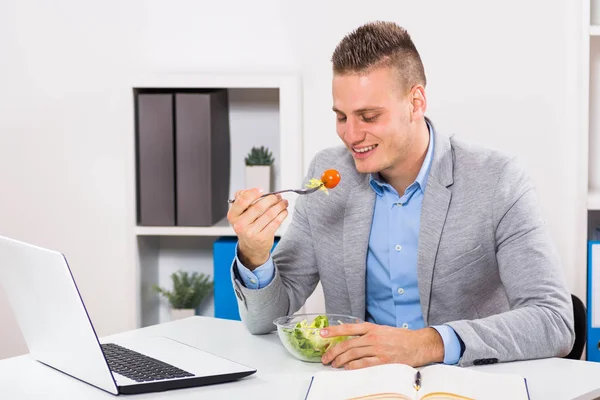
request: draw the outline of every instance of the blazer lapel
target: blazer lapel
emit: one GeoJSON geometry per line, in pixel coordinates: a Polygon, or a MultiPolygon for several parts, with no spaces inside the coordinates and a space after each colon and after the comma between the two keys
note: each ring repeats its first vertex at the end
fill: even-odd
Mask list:
{"type": "Polygon", "coordinates": [[[343,261],[349,299],[352,315],[364,319],[365,317],[366,264],[368,245],[376,195],[369,185],[369,175],[361,177],[361,181],[349,194],[345,210],[343,232],[343,261]]]}
{"type": "Polygon", "coordinates": [[[418,283],[421,306],[424,320],[427,326],[428,319],[433,272],[441,235],[450,203],[451,197],[451,192],[448,188],[453,182],[453,155],[449,138],[439,134],[435,133],[434,155],[427,182],[421,210],[420,228],[418,250],[418,283]]]}

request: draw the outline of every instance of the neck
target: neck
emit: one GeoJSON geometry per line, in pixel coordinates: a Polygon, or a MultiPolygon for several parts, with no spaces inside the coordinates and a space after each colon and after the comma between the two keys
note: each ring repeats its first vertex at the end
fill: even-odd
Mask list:
{"type": "Polygon", "coordinates": [[[417,177],[425,159],[429,143],[429,130],[425,120],[421,120],[415,128],[414,138],[402,163],[394,166],[392,170],[381,171],[380,174],[398,193],[401,197],[406,189],[417,177]]]}

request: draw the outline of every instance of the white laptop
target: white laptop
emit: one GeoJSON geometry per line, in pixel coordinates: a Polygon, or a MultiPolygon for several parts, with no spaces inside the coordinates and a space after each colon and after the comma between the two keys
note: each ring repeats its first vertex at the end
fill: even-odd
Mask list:
{"type": "Polygon", "coordinates": [[[255,373],[254,369],[209,353],[166,337],[156,337],[121,343],[100,343],[79,292],[66,259],[62,253],[46,249],[0,236],[0,282],[14,311],[31,356],[38,361],[73,377],[113,394],[134,394],[214,384],[233,381],[255,373]]]}

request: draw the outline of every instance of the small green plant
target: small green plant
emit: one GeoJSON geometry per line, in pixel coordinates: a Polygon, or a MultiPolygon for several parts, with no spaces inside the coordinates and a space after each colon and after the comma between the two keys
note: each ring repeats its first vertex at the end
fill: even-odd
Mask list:
{"type": "Polygon", "coordinates": [[[173,291],[163,289],[156,285],[153,286],[154,290],[168,299],[173,309],[195,309],[201,304],[204,299],[212,290],[214,284],[209,277],[203,274],[199,274],[195,272],[190,275],[188,272],[178,271],[170,275],[173,283],[173,291]]]}
{"type": "Polygon", "coordinates": [[[246,166],[270,165],[274,162],[274,158],[272,157],[272,153],[268,149],[263,146],[259,147],[261,148],[253,147],[245,159],[246,166]]]}

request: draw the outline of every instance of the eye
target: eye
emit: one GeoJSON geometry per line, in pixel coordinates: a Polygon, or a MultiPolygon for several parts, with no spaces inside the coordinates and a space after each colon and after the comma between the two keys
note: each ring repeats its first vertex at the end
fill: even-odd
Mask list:
{"type": "Polygon", "coordinates": [[[379,115],[368,116],[362,115],[361,117],[364,122],[368,123],[375,122],[379,116],[379,115]]]}
{"type": "Polygon", "coordinates": [[[344,122],[346,121],[346,117],[344,116],[338,115],[336,119],[337,119],[338,122],[344,122]]]}

